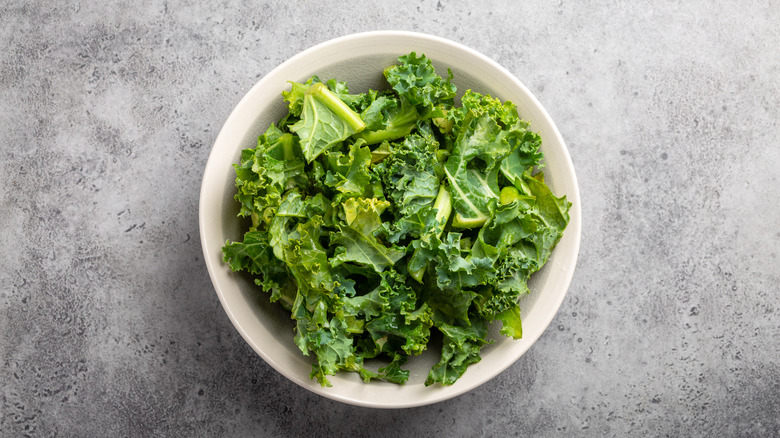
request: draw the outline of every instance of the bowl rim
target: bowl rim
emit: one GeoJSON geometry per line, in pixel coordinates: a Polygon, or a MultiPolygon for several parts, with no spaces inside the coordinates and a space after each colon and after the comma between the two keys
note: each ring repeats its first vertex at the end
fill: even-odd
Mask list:
{"type": "Polygon", "coordinates": [[[478,387],[491,380],[519,360],[547,329],[558,312],[571,284],[579,254],[581,235],[581,214],[579,185],[572,160],[567,147],[555,123],[533,93],[513,74],[489,57],[461,43],[445,38],[425,33],[399,30],[376,30],[348,34],[318,43],[294,55],[265,74],[247,91],[232,110],[223,124],[210,152],[202,177],[198,215],[200,239],[204,258],[212,285],[216,291],[222,307],[232,324],[242,337],[259,356],[274,369],[291,381],[308,390],[329,399],[352,405],[375,408],[407,408],[435,404],[461,395],[478,387]],[[569,223],[564,235],[570,240],[570,250],[573,254],[571,269],[565,272],[561,284],[562,292],[551,305],[554,309],[545,316],[541,329],[531,338],[523,338],[528,344],[514,359],[484,375],[476,384],[462,386],[422,400],[413,400],[397,403],[384,403],[380,401],[359,399],[345,396],[302,380],[267,354],[249,334],[238,319],[220,286],[216,276],[216,269],[224,269],[220,260],[214,260],[211,254],[215,248],[210,247],[208,239],[206,201],[211,192],[206,186],[208,175],[215,171],[215,156],[220,152],[217,146],[224,142],[229,135],[225,129],[235,121],[252,99],[252,95],[288,66],[322,49],[368,38],[395,38],[400,37],[418,39],[460,51],[478,59],[503,75],[528,98],[539,114],[551,128],[551,133],[561,146],[558,157],[571,181],[571,190],[565,194],[572,204],[569,223]]]}

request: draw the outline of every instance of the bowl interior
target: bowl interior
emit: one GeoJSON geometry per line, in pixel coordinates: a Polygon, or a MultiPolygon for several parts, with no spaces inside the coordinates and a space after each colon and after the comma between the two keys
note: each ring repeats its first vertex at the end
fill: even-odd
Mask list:
{"type": "Polygon", "coordinates": [[[223,306],[234,325],[251,347],[274,368],[299,385],[326,397],[357,405],[390,408],[415,406],[433,403],[461,394],[489,380],[517,360],[545,330],[557,311],[565,295],[575,267],[580,237],[580,211],[578,187],[571,160],[561,137],[552,121],[534,96],[511,74],[483,55],[451,41],[427,35],[405,32],[373,32],[347,36],[318,45],[292,58],[269,73],[256,84],[238,104],[227,120],[214,145],[203,178],[200,203],[200,229],[204,255],[211,278],[223,306]],[[258,289],[247,275],[232,272],[222,261],[221,248],[227,240],[240,240],[247,225],[237,217],[238,205],[233,199],[235,174],[231,164],[238,162],[241,150],[255,145],[259,135],[287,111],[280,92],[289,89],[288,81],[304,81],[314,74],[325,80],[333,78],[347,82],[352,92],[362,92],[372,88],[388,88],[381,71],[387,66],[397,62],[397,57],[413,51],[427,55],[443,76],[451,69],[460,94],[470,89],[515,102],[521,115],[542,138],[546,165],[544,176],[555,194],[565,195],[572,204],[570,224],[545,267],[533,276],[529,285],[532,292],[521,301],[524,337],[516,342],[499,335],[495,326],[491,335],[495,342],[483,348],[482,361],[471,366],[456,384],[448,387],[424,387],[423,383],[431,366],[438,361],[438,352],[434,349],[410,360],[406,366],[411,372],[409,381],[403,386],[381,382],[363,383],[355,373],[344,373],[329,378],[334,387],[322,389],[317,382],[309,378],[312,360],[302,355],[293,342],[293,323],[285,312],[267,301],[267,296],[258,289]]]}

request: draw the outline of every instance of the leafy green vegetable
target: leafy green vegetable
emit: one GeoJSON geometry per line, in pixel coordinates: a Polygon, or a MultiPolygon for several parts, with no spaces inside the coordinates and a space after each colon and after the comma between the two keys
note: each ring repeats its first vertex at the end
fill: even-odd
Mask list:
{"type": "Polygon", "coordinates": [[[445,79],[437,75],[431,61],[423,55],[418,56],[413,52],[398,58],[401,64],[390,66],[384,70],[384,74],[388,82],[396,93],[407,100],[418,108],[423,118],[433,117],[442,115],[436,111],[444,106],[452,106],[456,95],[456,87],[451,83],[452,73],[445,79]]]}
{"type": "Polygon", "coordinates": [[[368,144],[376,144],[385,141],[391,141],[405,137],[414,129],[420,117],[415,106],[410,103],[407,99],[402,97],[396,98],[385,96],[380,96],[363,111],[362,116],[368,126],[356,137],[364,139],[368,144]]]}
{"type": "Polygon", "coordinates": [[[403,384],[410,376],[403,366],[409,358],[426,350],[434,333],[443,340],[440,359],[429,373],[425,384],[453,384],[480,356],[491,323],[501,324],[500,334],[517,339],[523,335],[519,299],[528,292],[527,279],[545,264],[569,221],[569,202],[552,194],[541,172],[541,138],[521,119],[514,104],[468,90],[457,105],[451,71],[446,79],[437,74],[430,60],[412,52],[384,70],[389,89],[352,94],[344,82],[313,77],[282,93],[290,112],[264,132],[255,148],[244,150],[235,168],[239,215],[252,220],[241,242],[226,242],[223,258],[232,270],[249,272],[258,286],[289,311],[295,323],[294,341],[304,355],[313,355],[312,378],[329,387],[328,377],[342,371],[356,372],[366,382],[377,379],[403,384]],[[366,364],[370,359],[384,359],[385,365],[374,369],[366,364]]]}
{"type": "Polygon", "coordinates": [[[309,86],[303,94],[302,108],[299,121],[290,127],[291,131],[298,135],[305,158],[309,162],[338,143],[342,142],[353,134],[361,131],[365,128],[365,124],[358,114],[322,83],[316,83],[309,86]]]}
{"type": "Polygon", "coordinates": [[[369,266],[378,273],[393,267],[395,263],[403,257],[405,253],[404,248],[388,248],[373,235],[382,225],[380,215],[389,206],[389,202],[373,198],[349,198],[342,204],[344,209],[344,222],[340,222],[337,226],[339,231],[332,232],[330,242],[337,246],[330,264],[336,266],[345,262],[349,262],[369,266]]]}

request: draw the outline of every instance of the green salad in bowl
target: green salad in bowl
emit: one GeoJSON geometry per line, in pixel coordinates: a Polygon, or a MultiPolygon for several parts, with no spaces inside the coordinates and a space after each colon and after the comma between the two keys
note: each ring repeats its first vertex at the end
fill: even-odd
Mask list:
{"type": "Polygon", "coordinates": [[[423,385],[452,385],[480,359],[483,347],[493,341],[489,336],[490,324],[498,324],[500,335],[516,339],[523,337],[520,300],[529,293],[529,277],[544,266],[569,224],[571,206],[565,195],[557,196],[544,181],[542,137],[525,122],[514,103],[469,90],[459,95],[451,72],[440,76],[429,58],[411,51],[382,70],[387,86],[353,93],[339,77],[323,81],[317,75],[291,85],[279,96],[287,106],[284,115],[266,128],[254,147],[242,151],[235,166],[235,200],[249,223],[241,239],[229,240],[222,249],[224,262],[234,271],[247,271],[267,298],[284,308],[294,322],[293,341],[302,354],[312,357],[311,377],[322,386],[330,386],[329,377],[341,372],[355,372],[365,382],[380,380],[403,385],[409,378],[407,360],[433,348],[437,358],[427,374],[423,385]],[[378,367],[366,366],[372,358],[384,360],[378,367]]]}

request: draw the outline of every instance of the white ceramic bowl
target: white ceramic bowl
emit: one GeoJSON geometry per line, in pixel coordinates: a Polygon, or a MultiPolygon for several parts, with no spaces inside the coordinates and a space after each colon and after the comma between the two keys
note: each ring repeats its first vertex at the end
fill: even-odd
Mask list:
{"type": "Polygon", "coordinates": [[[509,72],[482,54],[449,40],[419,33],[391,31],[380,31],[349,35],[317,45],[289,59],[262,78],[241,100],[227,119],[213,146],[202,180],[199,217],[202,246],[210,277],[225,311],[241,335],[266,362],[295,383],[317,394],[346,403],[377,408],[398,408],[425,405],[451,398],[479,386],[503,371],[521,357],[544,332],[559,308],[572,278],[578,254],[581,226],[579,190],[573,166],[561,135],[543,107],[525,86],[509,72]],[[334,386],[323,388],[310,378],[311,358],[302,355],[293,341],[292,323],[288,314],[270,303],[246,275],[232,272],[223,262],[221,249],[227,240],[241,240],[245,223],[237,218],[238,206],[233,197],[235,175],[232,164],[238,162],[241,149],[256,146],[256,138],[287,111],[280,92],[289,89],[288,81],[302,82],[315,74],[324,80],[332,78],[347,81],[351,92],[361,92],[371,88],[386,88],[382,72],[386,66],[397,63],[397,57],[412,51],[426,55],[443,76],[451,68],[460,95],[468,88],[514,102],[521,115],[542,138],[546,164],[545,173],[547,183],[558,196],[565,195],[572,204],[570,223],[546,266],[532,277],[530,284],[532,293],[522,299],[523,340],[513,341],[498,334],[495,328],[490,335],[497,341],[483,349],[481,361],[471,366],[454,385],[424,387],[424,381],[430,368],[438,359],[438,353],[428,352],[407,362],[406,368],[411,370],[409,381],[403,386],[382,382],[363,383],[355,373],[344,373],[328,378],[334,386]]]}

